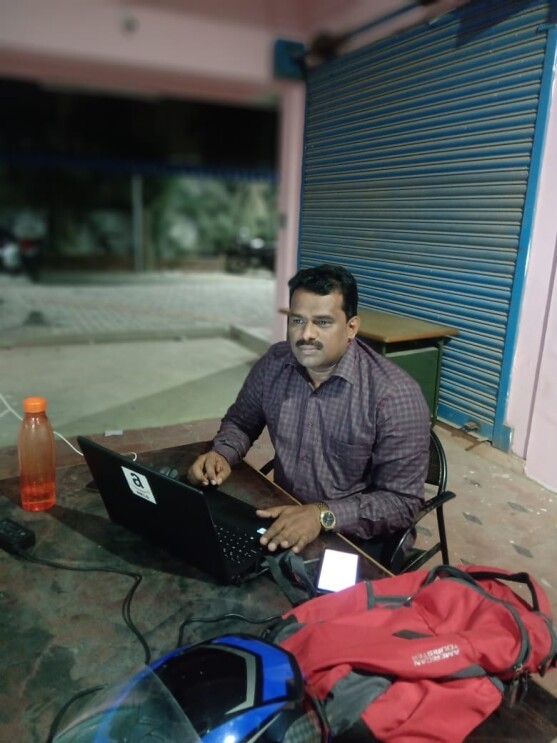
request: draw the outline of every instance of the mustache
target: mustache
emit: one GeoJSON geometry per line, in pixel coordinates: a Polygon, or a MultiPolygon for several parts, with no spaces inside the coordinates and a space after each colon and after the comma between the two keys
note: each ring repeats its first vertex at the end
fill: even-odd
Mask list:
{"type": "Polygon", "coordinates": [[[301,339],[296,342],[296,346],[297,348],[306,347],[313,347],[317,349],[317,350],[321,350],[323,347],[322,343],[318,341],[305,341],[301,339]]]}

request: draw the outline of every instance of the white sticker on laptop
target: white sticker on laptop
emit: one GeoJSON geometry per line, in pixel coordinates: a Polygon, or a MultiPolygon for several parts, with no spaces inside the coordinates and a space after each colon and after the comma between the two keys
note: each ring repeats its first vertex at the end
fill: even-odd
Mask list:
{"type": "Polygon", "coordinates": [[[147,479],[143,476],[125,467],[121,467],[131,491],[136,495],[155,504],[157,503],[152,492],[147,479]]]}

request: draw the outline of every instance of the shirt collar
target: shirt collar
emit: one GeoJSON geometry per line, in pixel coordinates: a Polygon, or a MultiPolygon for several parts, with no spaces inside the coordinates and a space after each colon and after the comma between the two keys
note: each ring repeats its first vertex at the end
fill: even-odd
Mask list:
{"type": "MultiPolygon", "coordinates": [[[[354,338],[349,345],[345,353],[340,360],[331,378],[336,377],[341,377],[351,384],[355,383],[357,375],[357,357],[358,353],[357,349],[358,341],[354,338]]],[[[304,372],[305,370],[297,361],[291,350],[283,365],[290,365],[295,367],[300,371],[304,372]]]]}
{"type": "Polygon", "coordinates": [[[332,376],[338,376],[343,378],[351,384],[355,384],[357,373],[357,342],[354,338],[349,344],[345,353],[339,362],[332,376]]]}

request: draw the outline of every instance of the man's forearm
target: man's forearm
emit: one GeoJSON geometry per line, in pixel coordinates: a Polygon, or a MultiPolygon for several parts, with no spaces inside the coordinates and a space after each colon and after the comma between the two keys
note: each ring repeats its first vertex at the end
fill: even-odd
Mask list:
{"type": "Polygon", "coordinates": [[[241,462],[249,450],[252,443],[249,436],[230,420],[224,419],[222,422],[219,430],[213,441],[213,449],[226,458],[230,465],[233,466],[241,462]]]}
{"type": "Polygon", "coordinates": [[[328,503],[337,520],[336,530],[346,534],[367,539],[373,537],[391,534],[397,531],[404,530],[412,526],[421,507],[422,499],[416,496],[399,494],[387,491],[372,491],[359,493],[339,499],[331,499],[328,503]]]}

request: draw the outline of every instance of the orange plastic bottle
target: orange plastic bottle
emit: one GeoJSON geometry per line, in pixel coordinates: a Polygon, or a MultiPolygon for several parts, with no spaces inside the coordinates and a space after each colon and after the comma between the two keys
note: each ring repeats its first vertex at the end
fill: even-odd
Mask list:
{"type": "Polygon", "coordinates": [[[21,504],[23,509],[30,511],[41,511],[52,507],[56,501],[55,458],[55,444],[53,431],[49,420],[46,414],[46,400],[41,397],[28,397],[23,401],[24,417],[20,429],[18,439],[18,450],[20,481],[21,504]]]}

